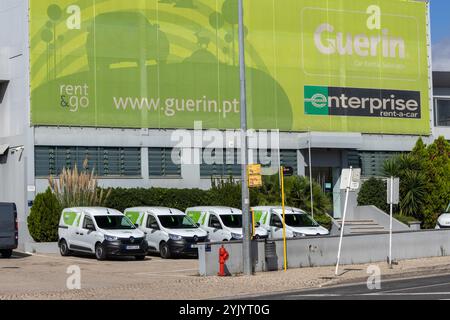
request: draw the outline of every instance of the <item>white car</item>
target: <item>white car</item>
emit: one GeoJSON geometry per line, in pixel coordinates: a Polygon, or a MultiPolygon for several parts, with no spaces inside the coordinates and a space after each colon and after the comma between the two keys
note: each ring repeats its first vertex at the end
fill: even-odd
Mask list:
{"type": "Polygon", "coordinates": [[[111,256],[133,256],[138,260],[144,260],[147,254],[148,246],[144,233],[135,226],[130,220],[117,210],[105,208],[70,208],[64,209],[61,215],[58,234],[59,238],[58,245],[62,256],[68,256],[75,252],[82,253],[94,254],[98,260],[104,260],[111,256]]]}
{"type": "Polygon", "coordinates": [[[130,208],[125,210],[125,215],[143,231],[146,233],[146,238],[149,245],[149,250],[160,254],[162,258],[167,259],[175,255],[194,254],[198,254],[198,243],[207,242],[207,232],[203,230],[183,212],[175,209],[160,207],[139,207],[135,208],[130,208]]]}
{"type": "Polygon", "coordinates": [[[450,202],[449,205],[445,211],[445,213],[441,214],[439,217],[435,228],[438,229],[445,229],[450,228],[450,202]]]}
{"type": "MultiPolygon", "coordinates": [[[[321,226],[305,212],[300,209],[289,207],[285,207],[286,221],[286,238],[292,238],[310,236],[329,235],[329,231],[325,228],[321,226]]],[[[255,215],[255,220],[259,222],[261,226],[267,230],[271,239],[278,239],[283,238],[282,207],[274,206],[263,206],[261,207],[256,207],[252,208],[255,215]]]]}
{"type": "MultiPolygon", "coordinates": [[[[210,241],[219,242],[224,241],[239,240],[243,240],[243,234],[242,211],[239,209],[227,207],[195,207],[186,209],[186,214],[193,220],[200,225],[201,228],[208,232],[210,241]]],[[[259,227],[255,227],[255,239],[264,239],[268,237],[268,232],[264,229],[259,227]]]]}

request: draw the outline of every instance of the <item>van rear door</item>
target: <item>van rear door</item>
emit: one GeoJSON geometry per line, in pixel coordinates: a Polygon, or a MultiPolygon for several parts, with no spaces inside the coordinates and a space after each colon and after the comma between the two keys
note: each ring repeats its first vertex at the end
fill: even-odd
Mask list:
{"type": "Polygon", "coordinates": [[[17,216],[17,212],[16,205],[12,203],[0,203],[0,249],[16,249],[18,244],[17,216]]]}

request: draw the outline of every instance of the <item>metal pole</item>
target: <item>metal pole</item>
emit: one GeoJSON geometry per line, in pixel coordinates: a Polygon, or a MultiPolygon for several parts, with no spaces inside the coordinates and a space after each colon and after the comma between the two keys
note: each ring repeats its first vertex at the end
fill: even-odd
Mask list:
{"type": "Polygon", "coordinates": [[[339,244],[338,252],[337,261],[335,272],[336,277],[338,274],[339,265],[340,261],[342,244],[343,236],[344,235],[345,221],[346,214],[348,203],[349,193],[351,185],[352,175],[353,168],[351,166],[350,169],[350,175],[348,184],[346,190],[346,196],[342,221],[340,237],[339,244]]]}
{"type": "Polygon", "coordinates": [[[308,141],[309,151],[309,166],[310,184],[310,189],[311,207],[311,213],[313,220],[314,218],[314,209],[313,205],[314,205],[313,193],[313,189],[312,170],[312,160],[311,141],[311,133],[310,131],[310,136],[308,141]]]}
{"type": "Polygon", "coordinates": [[[392,236],[393,216],[393,193],[394,181],[394,177],[391,177],[390,184],[391,188],[390,189],[390,200],[389,198],[390,206],[390,221],[389,248],[389,268],[392,268],[392,236]]]}
{"type": "Polygon", "coordinates": [[[250,214],[250,209],[249,211],[250,204],[248,184],[248,173],[247,169],[248,161],[247,121],[246,96],[246,85],[245,62],[244,31],[243,0],[239,0],[238,4],[239,4],[238,12],[239,18],[239,55],[240,77],[241,121],[241,140],[242,184],[242,202],[243,224],[243,271],[244,275],[252,275],[253,271],[251,249],[251,237],[250,214]]]}
{"type": "Polygon", "coordinates": [[[283,244],[284,264],[284,271],[287,271],[287,250],[286,233],[285,214],[285,199],[284,180],[284,167],[280,167],[281,186],[282,198],[282,204],[283,232],[283,244]]]}

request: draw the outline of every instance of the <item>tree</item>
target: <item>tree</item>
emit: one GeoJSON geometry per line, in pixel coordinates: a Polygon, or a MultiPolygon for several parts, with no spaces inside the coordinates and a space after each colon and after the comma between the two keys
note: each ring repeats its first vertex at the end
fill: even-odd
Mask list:
{"type": "Polygon", "coordinates": [[[443,212],[450,199],[450,143],[441,137],[428,146],[424,143],[422,139],[418,140],[413,150],[409,153],[400,155],[384,163],[384,173],[388,176],[395,176],[400,178],[400,205],[399,209],[401,215],[414,217],[423,221],[423,228],[433,228],[440,213],[443,212]]]}
{"type": "Polygon", "coordinates": [[[386,182],[380,179],[372,178],[366,181],[362,184],[361,189],[359,192],[357,201],[359,206],[363,206],[372,205],[387,213],[389,209],[387,202],[386,186],[386,182]]]}
{"type": "Polygon", "coordinates": [[[36,197],[29,216],[27,220],[30,234],[36,242],[54,242],[58,240],[58,229],[59,221],[62,210],[62,208],[58,200],[49,188],[46,192],[38,195],[36,197]]]}

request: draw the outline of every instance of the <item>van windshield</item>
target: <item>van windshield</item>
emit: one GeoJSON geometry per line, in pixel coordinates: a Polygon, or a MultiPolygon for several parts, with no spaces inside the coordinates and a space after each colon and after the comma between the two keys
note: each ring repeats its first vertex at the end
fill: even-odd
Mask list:
{"type": "Polygon", "coordinates": [[[192,219],[187,216],[179,215],[162,215],[157,217],[159,218],[161,224],[164,228],[171,229],[193,229],[198,228],[197,226],[192,219]]]}
{"type": "Polygon", "coordinates": [[[242,215],[233,215],[229,214],[231,215],[220,215],[220,217],[224,225],[229,228],[242,228],[242,215]]]}
{"type": "Polygon", "coordinates": [[[136,229],[136,228],[133,224],[127,217],[118,215],[114,215],[116,216],[95,216],[95,220],[97,224],[97,225],[100,229],[109,230],[129,230],[136,229]]]}
{"type": "Polygon", "coordinates": [[[308,214],[287,214],[285,218],[286,221],[286,225],[293,227],[317,227],[320,225],[312,219],[308,214]]]}

